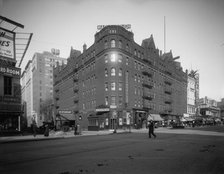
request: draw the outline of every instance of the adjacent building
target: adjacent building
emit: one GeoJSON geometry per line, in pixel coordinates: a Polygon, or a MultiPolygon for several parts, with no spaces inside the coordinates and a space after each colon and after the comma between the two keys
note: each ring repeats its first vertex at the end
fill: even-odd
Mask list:
{"type": "Polygon", "coordinates": [[[145,126],[148,115],[153,114],[158,119],[177,119],[187,112],[187,73],[183,72],[180,62],[175,61],[179,57],[173,57],[172,52],[163,54],[156,48],[152,34],[148,39],[143,40],[141,46],[134,41],[134,34],[123,27],[118,25],[110,25],[103,28],[95,34],[95,41],[88,49],[86,44],[83,45],[83,52],[71,48],[71,52],[68,61],[67,66],[57,66],[54,70],[54,97],[55,113],[60,114],[70,120],[74,120],[83,127],[82,129],[96,130],[103,129],[114,129],[117,127],[123,127],[131,124],[138,128],[139,127],[145,126]]]}
{"type": "Polygon", "coordinates": [[[217,107],[220,108],[220,116],[222,119],[223,121],[224,119],[224,98],[222,98],[220,102],[217,102],[217,107]]]}
{"type": "Polygon", "coordinates": [[[187,94],[187,117],[194,117],[199,115],[198,109],[199,95],[199,73],[198,75],[197,71],[192,70],[188,73],[188,77],[187,94]]]}
{"type": "Polygon", "coordinates": [[[38,125],[36,126],[41,126],[44,121],[51,121],[53,118],[53,114],[51,111],[53,107],[53,67],[57,65],[62,65],[67,63],[66,59],[59,57],[59,50],[52,49],[52,52],[35,53],[32,59],[27,64],[23,72],[21,77],[22,93],[22,101],[25,107],[24,113],[27,120],[27,126],[30,127],[34,119],[38,125]]]}
{"type": "Polygon", "coordinates": [[[220,116],[220,108],[217,107],[217,101],[214,100],[207,97],[203,98],[200,98],[199,103],[199,107],[201,116],[204,118],[219,118],[220,116]]]}
{"type": "MultiPolygon", "coordinates": [[[[20,75],[21,69],[15,65],[18,63],[18,54],[23,57],[24,57],[26,51],[30,43],[23,43],[24,49],[20,48],[18,52],[18,46],[15,42],[18,34],[15,31],[15,29],[20,28],[24,28],[23,25],[2,16],[0,16],[0,25],[1,23],[0,32],[0,135],[4,135],[14,133],[12,134],[19,132],[21,129],[22,112],[21,97],[20,75]]],[[[27,39],[30,41],[31,37],[27,39]]],[[[26,38],[21,38],[24,39],[26,38]]]]}

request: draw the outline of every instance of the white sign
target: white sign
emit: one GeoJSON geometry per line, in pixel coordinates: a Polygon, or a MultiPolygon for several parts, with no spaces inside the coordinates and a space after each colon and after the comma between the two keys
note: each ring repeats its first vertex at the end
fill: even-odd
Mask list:
{"type": "Polygon", "coordinates": [[[0,56],[2,56],[8,58],[14,59],[15,57],[14,53],[15,49],[15,33],[8,31],[2,28],[0,28],[0,56]]]}
{"type": "Polygon", "coordinates": [[[58,113],[61,114],[72,114],[72,110],[59,110],[58,113]]]}
{"type": "Polygon", "coordinates": [[[0,65],[0,73],[7,74],[15,76],[20,76],[20,69],[13,67],[5,67],[0,65]]]}

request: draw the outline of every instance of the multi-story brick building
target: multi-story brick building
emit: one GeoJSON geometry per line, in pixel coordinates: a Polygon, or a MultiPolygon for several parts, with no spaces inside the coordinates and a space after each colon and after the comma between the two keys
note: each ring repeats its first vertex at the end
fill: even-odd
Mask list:
{"type": "MultiPolygon", "coordinates": [[[[32,123],[33,119],[35,119],[37,126],[41,126],[44,121],[50,121],[47,119],[53,119],[49,117],[53,117],[53,113],[51,113],[51,116],[47,115],[46,114],[46,113],[41,112],[43,111],[43,107],[47,107],[51,108],[53,104],[53,67],[57,65],[55,64],[62,65],[67,63],[67,59],[62,58],[50,52],[46,52],[40,53],[35,53],[32,59],[32,61],[30,60],[27,64],[24,71],[23,72],[21,77],[22,93],[22,100],[26,107],[25,112],[25,116],[27,119],[27,126],[30,127],[32,123]],[[45,106],[47,104],[50,106],[45,106]]],[[[55,54],[55,51],[53,48],[53,49],[55,54]]]]}
{"type": "Polygon", "coordinates": [[[183,72],[179,62],[176,62],[171,52],[162,55],[157,48],[156,49],[152,34],[150,38],[143,40],[140,46],[134,40],[133,33],[120,26],[114,25],[107,26],[95,34],[95,43],[88,48],[85,44],[83,47],[83,53],[77,50],[71,49],[71,53],[67,66],[59,66],[54,69],[54,103],[56,107],[56,112],[63,110],[74,111],[69,117],[74,119],[81,124],[83,129],[95,130],[96,129],[114,129],[115,125],[121,126],[128,124],[134,124],[138,127],[143,126],[149,113],[159,115],[166,119],[177,119],[187,111],[187,74],[183,72]],[[81,121],[77,118],[82,118],[81,121]]]}

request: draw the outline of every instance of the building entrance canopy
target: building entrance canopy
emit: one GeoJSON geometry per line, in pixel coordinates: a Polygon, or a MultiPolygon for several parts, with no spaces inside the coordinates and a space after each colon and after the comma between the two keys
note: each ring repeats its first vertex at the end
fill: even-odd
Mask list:
{"type": "Polygon", "coordinates": [[[151,119],[155,121],[162,121],[165,119],[161,118],[162,117],[158,114],[149,114],[147,120],[150,120],[151,119]]]}

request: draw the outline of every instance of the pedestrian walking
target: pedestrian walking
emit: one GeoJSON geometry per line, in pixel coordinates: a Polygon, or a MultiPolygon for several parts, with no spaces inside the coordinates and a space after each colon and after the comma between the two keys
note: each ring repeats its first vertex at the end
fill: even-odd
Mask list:
{"type": "Polygon", "coordinates": [[[149,120],[148,125],[149,133],[148,131],[149,135],[149,137],[150,139],[152,134],[153,135],[155,139],[156,137],[156,135],[154,133],[154,124],[153,120],[149,120]]]}
{"type": "Polygon", "coordinates": [[[35,120],[32,125],[33,131],[33,136],[36,137],[36,132],[37,126],[35,120]]]}
{"type": "Polygon", "coordinates": [[[78,128],[77,124],[75,124],[74,131],[74,135],[77,135],[78,134],[77,130],[78,132],[78,128]]]}
{"type": "Polygon", "coordinates": [[[45,126],[45,129],[44,136],[48,137],[49,135],[49,127],[47,123],[45,126]]]}

